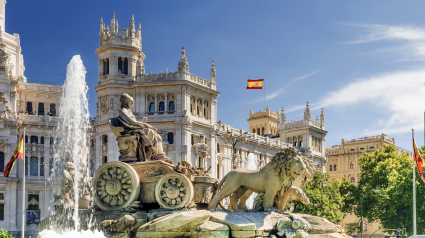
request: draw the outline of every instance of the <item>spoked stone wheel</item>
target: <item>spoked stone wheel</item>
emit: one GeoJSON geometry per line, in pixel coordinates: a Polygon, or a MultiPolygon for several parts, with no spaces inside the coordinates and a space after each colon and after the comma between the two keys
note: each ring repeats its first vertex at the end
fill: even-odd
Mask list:
{"type": "Polygon", "coordinates": [[[103,210],[117,210],[125,208],[138,198],[140,190],[140,183],[139,178],[135,170],[129,165],[125,163],[117,161],[113,161],[104,164],[97,170],[92,181],[95,193],[95,197],[94,200],[97,206],[103,210]]]}
{"type": "Polygon", "coordinates": [[[171,209],[177,209],[187,207],[193,198],[194,192],[193,186],[190,180],[185,176],[181,174],[175,173],[168,173],[161,178],[158,182],[155,189],[155,194],[156,200],[162,208],[171,209]]]}

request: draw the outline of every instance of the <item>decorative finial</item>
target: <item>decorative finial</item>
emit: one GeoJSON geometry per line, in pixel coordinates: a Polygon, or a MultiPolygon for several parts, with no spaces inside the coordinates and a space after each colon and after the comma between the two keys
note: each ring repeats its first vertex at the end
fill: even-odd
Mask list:
{"type": "Polygon", "coordinates": [[[166,68],[166,71],[168,75],[168,68],[166,68]]]}
{"type": "Polygon", "coordinates": [[[185,54],[185,47],[182,47],[182,56],[186,55],[185,54]]]}
{"type": "Polygon", "coordinates": [[[132,15],[132,22],[134,22],[134,15],[132,15]]]}
{"type": "Polygon", "coordinates": [[[212,66],[215,66],[215,60],[212,60],[212,66]]]}
{"type": "Polygon", "coordinates": [[[112,19],[115,19],[115,12],[113,12],[113,16],[112,19]]]}
{"type": "Polygon", "coordinates": [[[307,108],[309,106],[309,102],[307,102],[307,108]]]}
{"type": "Polygon", "coordinates": [[[103,18],[101,16],[101,20],[100,23],[103,24],[103,18]]]}

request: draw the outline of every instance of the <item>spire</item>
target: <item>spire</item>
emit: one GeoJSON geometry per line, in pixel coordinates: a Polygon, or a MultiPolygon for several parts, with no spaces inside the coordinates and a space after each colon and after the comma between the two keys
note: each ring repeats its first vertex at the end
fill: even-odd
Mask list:
{"type": "Polygon", "coordinates": [[[316,115],[316,122],[319,122],[319,118],[317,117],[320,117],[316,115]]]}
{"type": "Polygon", "coordinates": [[[216,75],[215,64],[215,60],[212,60],[211,68],[210,73],[210,81],[211,83],[215,83],[216,75]]]}
{"type": "Polygon", "coordinates": [[[321,108],[320,123],[322,125],[324,125],[324,118],[325,120],[324,115],[324,110],[325,109],[321,108]]]}
{"type": "Polygon", "coordinates": [[[136,31],[135,30],[134,15],[132,15],[131,26],[131,36],[129,37],[134,38],[135,37],[135,33],[136,31]]]}
{"type": "Polygon", "coordinates": [[[139,24],[139,28],[136,34],[136,38],[140,39],[141,37],[141,30],[142,32],[141,28],[141,24],[139,24]]]}
{"type": "Polygon", "coordinates": [[[181,51],[182,55],[180,61],[178,63],[178,72],[184,72],[189,73],[189,65],[187,61],[187,59],[185,55],[185,47],[182,47],[182,53],[181,51]]]}
{"type": "Polygon", "coordinates": [[[306,107],[304,114],[304,120],[311,120],[311,115],[309,107],[309,102],[307,102],[306,107]]]}
{"type": "Polygon", "coordinates": [[[286,123],[286,116],[284,111],[284,107],[282,107],[281,114],[281,119],[282,125],[285,125],[286,123]]]}
{"type": "Polygon", "coordinates": [[[100,27],[100,32],[102,33],[104,29],[104,26],[103,19],[101,16],[100,27]]]}
{"type": "Polygon", "coordinates": [[[253,114],[253,111],[254,110],[250,109],[249,118],[251,118],[253,114]]]}
{"type": "Polygon", "coordinates": [[[115,30],[115,14],[113,11],[113,14],[111,22],[111,35],[115,35],[116,31],[115,30]]]}
{"type": "Polygon", "coordinates": [[[116,24],[115,35],[119,35],[119,29],[118,20],[116,20],[116,24]]]}
{"type": "Polygon", "coordinates": [[[270,109],[268,105],[266,108],[266,113],[270,113],[270,109]]]}

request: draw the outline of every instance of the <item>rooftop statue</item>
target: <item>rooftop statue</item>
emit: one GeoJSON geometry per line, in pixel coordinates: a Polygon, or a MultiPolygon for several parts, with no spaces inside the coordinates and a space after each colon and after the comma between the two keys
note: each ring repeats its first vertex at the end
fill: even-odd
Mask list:
{"type": "Polygon", "coordinates": [[[137,121],[135,115],[130,111],[134,103],[132,97],[125,93],[123,93],[120,98],[121,107],[117,118],[110,119],[109,123],[114,134],[116,135],[118,143],[119,151],[122,157],[121,161],[128,162],[132,162],[156,160],[162,160],[169,163],[173,163],[165,154],[163,150],[162,139],[158,133],[156,128],[146,123],[147,119],[145,117],[143,121],[137,121]]]}

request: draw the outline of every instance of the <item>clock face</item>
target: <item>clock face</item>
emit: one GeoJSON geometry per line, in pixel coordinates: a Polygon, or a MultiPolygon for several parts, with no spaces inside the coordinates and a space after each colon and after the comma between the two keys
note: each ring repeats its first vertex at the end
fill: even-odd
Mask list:
{"type": "Polygon", "coordinates": [[[30,149],[34,152],[36,152],[36,150],[37,150],[35,146],[34,146],[30,149]]]}

